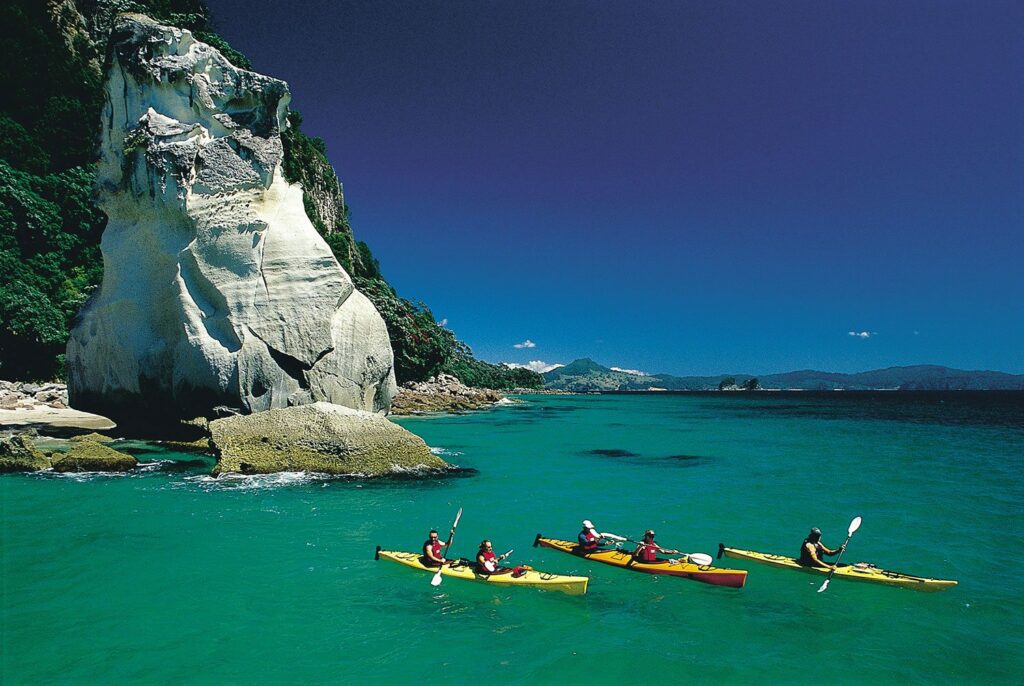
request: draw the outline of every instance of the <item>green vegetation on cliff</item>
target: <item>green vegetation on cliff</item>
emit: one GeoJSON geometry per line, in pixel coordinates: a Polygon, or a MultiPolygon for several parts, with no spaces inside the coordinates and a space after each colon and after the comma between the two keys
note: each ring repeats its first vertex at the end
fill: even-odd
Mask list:
{"type": "Polygon", "coordinates": [[[34,0],[16,0],[0,6],[0,52],[5,55],[0,71],[0,91],[6,94],[0,116],[0,271],[5,277],[0,285],[0,375],[9,378],[51,378],[61,374],[69,323],[89,293],[99,282],[103,272],[98,246],[105,218],[92,203],[93,164],[101,103],[101,77],[96,45],[67,18],[50,16],[48,4],[34,0]]]}
{"type": "Polygon", "coordinates": [[[352,277],[357,288],[372,301],[386,323],[395,359],[395,369],[398,382],[421,381],[442,372],[453,374],[468,386],[508,389],[518,387],[540,388],[544,383],[540,375],[528,370],[514,370],[475,359],[469,347],[456,339],[454,333],[437,322],[428,306],[401,297],[382,276],[379,263],[366,243],[355,239],[341,185],[326,155],[326,148],[322,139],[307,136],[301,129],[302,115],[293,109],[288,116],[289,127],[283,134],[285,150],[284,172],[287,180],[303,186],[306,213],[331,248],[340,263],[352,277]]]}
{"type": "Polygon", "coordinates": [[[506,367],[487,363],[474,358],[470,349],[463,343],[459,342],[453,355],[442,370],[459,378],[465,385],[470,386],[507,390],[518,388],[531,388],[538,389],[543,387],[543,378],[537,373],[527,369],[506,367]]]}
{"type": "MultiPolygon", "coordinates": [[[[101,280],[103,271],[99,243],[106,219],[92,201],[102,94],[102,65],[106,39],[117,12],[141,12],[165,23],[188,29],[199,39],[214,46],[239,67],[251,68],[249,60],[212,31],[209,11],[201,0],[12,0],[0,6],[0,48],[6,57],[0,68],[0,91],[7,96],[0,108],[0,269],[5,276],[0,286],[0,377],[15,379],[48,379],[63,376],[64,351],[71,322],[78,310],[101,280]]],[[[395,355],[396,376],[400,382],[423,380],[442,371],[455,374],[468,385],[489,385],[496,388],[541,387],[541,376],[475,360],[469,349],[435,319],[429,308],[400,297],[384,279],[369,246],[354,238],[340,182],[327,158],[324,141],[301,132],[302,116],[294,110],[288,114],[289,127],[282,133],[285,152],[284,173],[289,181],[303,185],[306,213],[361,291],[374,303],[386,322],[395,355]]]]}

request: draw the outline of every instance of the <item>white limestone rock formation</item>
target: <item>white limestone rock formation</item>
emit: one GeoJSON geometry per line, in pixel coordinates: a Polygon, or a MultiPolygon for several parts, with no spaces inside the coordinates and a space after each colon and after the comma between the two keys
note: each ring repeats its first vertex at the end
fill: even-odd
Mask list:
{"type": "Polygon", "coordinates": [[[100,291],[79,313],[67,349],[70,403],[75,407],[126,421],[165,421],[181,417],[212,416],[219,405],[244,413],[324,401],[371,412],[387,412],[395,389],[393,356],[385,324],[371,302],[358,292],[304,212],[302,188],[283,179],[281,133],[290,96],[285,82],[236,68],[215,49],[196,40],[189,31],[163,26],[140,14],[119,16],[110,38],[111,63],[107,80],[98,186],[99,203],[110,219],[101,241],[105,273],[100,291]]]}

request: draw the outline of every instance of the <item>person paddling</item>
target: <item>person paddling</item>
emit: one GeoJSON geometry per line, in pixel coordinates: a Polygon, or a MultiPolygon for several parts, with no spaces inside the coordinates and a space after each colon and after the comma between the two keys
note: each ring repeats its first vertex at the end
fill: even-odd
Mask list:
{"type": "Polygon", "coordinates": [[[824,556],[832,556],[840,554],[845,548],[845,544],[837,549],[829,549],[821,543],[822,532],[816,527],[811,529],[809,535],[805,538],[801,547],[800,554],[798,561],[800,565],[830,569],[835,570],[836,566],[828,563],[824,560],[824,556]]]}
{"type": "Polygon", "coordinates": [[[437,530],[430,530],[428,538],[424,543],[422,548],[423,552],[424,563],[426,566],[438,568],[444,565],[447,560],[441,553],[441,548],[447,544],[440,541],[437,530]]]}
{"type": "Polygon", "coordinates": [[[665,560],[659,560],[657,556],[657,552],[677,552],[667,550],[660,547],[655,541],[655,532],[649,528],[645,533],[642,541],[633,553],[633,561],[646,563],[650,564],[655,563],[665,562],[665,560]]]}
{"type": "Polygon", "coordinates": [[[498,569],[499,558],[493,551],[493,547],[490,541],[485,538],[480,544],[476,559],[477,571],[482,574],[494,574],[498,569]]]}
{"type": "Polygon", "coordinates": [[[580,547],[584,552],[589,553],[597,551],[601,543],[601,537],[590,520],[583,520],[582,525],[582,529],[578,536],[578,542],[580,547]]]}

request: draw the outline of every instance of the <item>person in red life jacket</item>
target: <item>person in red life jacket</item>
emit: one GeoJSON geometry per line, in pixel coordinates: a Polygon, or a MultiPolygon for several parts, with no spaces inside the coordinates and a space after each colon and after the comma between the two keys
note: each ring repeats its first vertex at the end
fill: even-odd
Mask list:
{"type": "Polygon", "coordinates": [[[441,553],[441,548],[447,544],[439,540],[438,532],[435,530],[430,530],[428,538],[424,543],[422,548],[424,561],[424,565],[432,567],[440,567],[444,565],[447,560],[441,553]]]}
{"type": "Polygon", "coordinates": [[[824,560],[824,555],[833,556],[838,554],[845,548],[845,544],[838,549],[830,549],[823,545],[820,540],[822,535],[820,530],[816,527],[811,529],[809,534],[802,544],[798,561],[800,565],[830,569],[836,569],[835,565],[830,564],[824,560]]]}
{"type": "Polygon", "coordinates": [[[496,555],[493,551],[493,547],[490,541],[485,539],[481,543],[476,558],[476,564],[479,572],[485,574],[491,574],[498,570],[498,559],[496,555]]]}
{"type": "Polygon", "coordinates": [[[583,528],[578,535],[578,544],[583,551],[588,553],[597,551],[601,543],[601,537],[590,520],[583,520],[582,524],[583,528]]]}
{"type": "Polygon", "coordinates": [[[633,560],[637,562],[649,563],[654,563],[665,562],[665,560],[659,560],[657,556],[657,552],[671,552],[660,547],[655,541],[655,532],[649,529],[645,533],[642,541],[633,553],[633,560]]]}

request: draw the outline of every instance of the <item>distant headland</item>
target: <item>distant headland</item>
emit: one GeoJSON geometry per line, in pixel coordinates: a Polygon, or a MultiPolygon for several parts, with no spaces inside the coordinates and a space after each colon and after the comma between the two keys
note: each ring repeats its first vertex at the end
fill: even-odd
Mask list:
{"type": "Polygon", "coordinates": [[[1024,376],[985,370],[963,370],[935,365],[898,366],[850,374],[809,370],[760,375],[739,373],[705,376],[676,376],[668,374],[643,374],[606,367],[588,358],[582,358],[543,374],[546,389],[582,392],[595,391],[658,391],[761,390],[893,390],[904,391],[927,390],[1024,390],[1024,376]]]}

